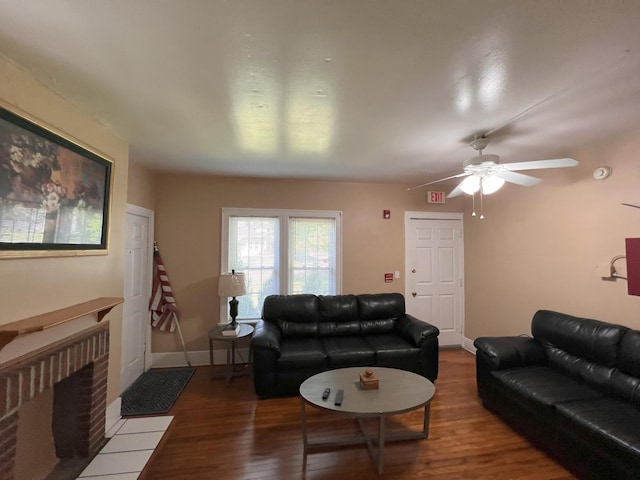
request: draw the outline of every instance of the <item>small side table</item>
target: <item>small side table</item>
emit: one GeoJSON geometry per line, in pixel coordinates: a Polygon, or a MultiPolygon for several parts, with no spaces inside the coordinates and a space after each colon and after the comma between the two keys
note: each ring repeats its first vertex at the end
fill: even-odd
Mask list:
{"type": "Polygon", "coordinates": [[[237,336],[223,336],[222,331],[226,325],[220,325],[210,330],[208,334],[209,338],[209,344],[210,364],[212,368],[214,364],[213,353],[213,341],[218,341],[231,342],[231,348],[227,350],[227,363],[228,367],[226,373],[222,375],[212,375],[211,378],[226,377],[227,381],[227,385],[229,385],[233,377],[238,376],[245,375],[250,372],[246,369],[248,362],[243,361],[242,370],[238,370],[235,362],[236,352],[242,358],[241,354],[237,350],[236,346],[239,339],[252,335],[254,331],[254,327],[248,324],[240,324],[240,330],[237,336]]]}

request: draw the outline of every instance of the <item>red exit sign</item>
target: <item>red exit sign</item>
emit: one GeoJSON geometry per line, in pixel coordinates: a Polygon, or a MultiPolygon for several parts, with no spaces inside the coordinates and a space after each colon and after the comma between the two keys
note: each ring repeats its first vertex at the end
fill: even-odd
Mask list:
{"type": "Polygon", "coordinates": [[[445,202],[445,192],[435,191],[428,191],[427,194],[427,202],[430,203],[435,203],[444,204],[445,202]]]}

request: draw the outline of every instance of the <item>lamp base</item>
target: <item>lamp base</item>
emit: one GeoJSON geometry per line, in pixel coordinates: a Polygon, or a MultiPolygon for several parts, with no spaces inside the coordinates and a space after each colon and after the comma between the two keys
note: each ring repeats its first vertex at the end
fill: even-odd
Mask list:
{"type": "Polygon", "coordinates": [[[234,296],[231,301],[229,301],[231,321],[228,325],[235,329],[237,327],[237,323],[236,318],[238,314],[238,306],[239,302],[237,300],[235,296],[234,296]]]}

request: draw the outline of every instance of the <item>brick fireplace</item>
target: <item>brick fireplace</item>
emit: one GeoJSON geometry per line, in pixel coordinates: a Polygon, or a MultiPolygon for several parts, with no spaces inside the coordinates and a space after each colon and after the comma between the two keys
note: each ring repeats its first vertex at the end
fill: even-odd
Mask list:
{"type": "Polygon", "coordinates": [[[105,420],[109,351],[109,335],[108,322],[98,324],[71,337],[41,348],[14,361],[0,366],[0,479],[14,480],[18,435],[18,422],[21,406],[49,389],[54,389],[52,432],[57,458],[73,457],[90,458],[98,452],[105,440],[105,420]]]}

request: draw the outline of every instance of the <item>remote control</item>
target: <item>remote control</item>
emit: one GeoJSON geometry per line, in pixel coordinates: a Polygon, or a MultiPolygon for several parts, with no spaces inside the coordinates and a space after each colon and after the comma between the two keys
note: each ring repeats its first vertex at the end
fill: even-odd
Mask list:
{"type": "Polygon", "coordinates": [[[336,406],[341,406],[343,399],[344,395],[344,391],[341,389],[337,391],[335,399],[335,402],[334,402],[336,406]]]}
{"type": "Polygon", "coordinates": [[[322,395],[322,399],[325,400],[327,400],[330,394],[330,388],[326,388],[323,393],[322,395]]]}

